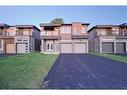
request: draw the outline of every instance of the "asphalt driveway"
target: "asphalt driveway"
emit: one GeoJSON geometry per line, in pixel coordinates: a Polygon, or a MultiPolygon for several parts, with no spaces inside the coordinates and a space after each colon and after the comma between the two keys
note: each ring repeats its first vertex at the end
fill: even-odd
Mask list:
{"type": "Polygon", "coordinates": [[[46,89],[127,89],[127,64],[111,60],[101,57],[89,54],[60,54],[58,58],[47,75],[42,83],[42,84],[41,88],[46,89]]]}

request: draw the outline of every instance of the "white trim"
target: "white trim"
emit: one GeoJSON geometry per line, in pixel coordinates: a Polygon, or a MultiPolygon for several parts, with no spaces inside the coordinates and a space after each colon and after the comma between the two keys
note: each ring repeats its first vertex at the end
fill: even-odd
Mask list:
{"type": "Polygon", "coordinates": [[[0,49],[1,50],[3,50],[3,40],[1,40],[2,46],[0,49]]]}

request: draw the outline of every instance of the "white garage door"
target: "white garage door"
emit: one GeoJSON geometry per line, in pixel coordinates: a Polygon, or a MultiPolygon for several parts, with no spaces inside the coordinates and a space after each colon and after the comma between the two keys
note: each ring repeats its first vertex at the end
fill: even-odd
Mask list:
{"type": "Polygon", "coordinates": [[[61,53],[72,53],[72,44],[70,43],[62,43],[61,46],[61,53]]]}
{"type": "Polygon", "coordinates": [[[17,53],[26,53],[26,45],[24,44],[17,44],[17,53]]]}
{"type": "Polygon", "coordinates": [[[87,53],[87,47],[86,43],[75,43],[74,46],[74,53],[87,53]]]}

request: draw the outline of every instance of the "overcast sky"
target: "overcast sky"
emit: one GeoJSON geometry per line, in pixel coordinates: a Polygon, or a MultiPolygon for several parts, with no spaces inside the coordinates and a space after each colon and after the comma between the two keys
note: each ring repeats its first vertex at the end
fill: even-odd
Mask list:
{"type": "Polygon", "coordinates": [[[39,27],[39,23],[44,23],[49,22],[53,19],[57,17],[60,17],[64,19],[65,23],[78,22],[90,23],[90,27],[97,24],[117,24],[126,23],[127,21],[127,6],[0,6],[0,23],[6,23],[10,25],[25,24],[33,24],[39,27]]]}

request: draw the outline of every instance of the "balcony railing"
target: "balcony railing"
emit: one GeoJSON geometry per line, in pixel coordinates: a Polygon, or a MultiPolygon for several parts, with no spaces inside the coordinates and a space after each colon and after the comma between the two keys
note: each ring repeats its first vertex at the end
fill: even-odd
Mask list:
{"type": "Polygon", "coordinates": [[[123,32],[124,31],[120,32],[106,32],[105,34],[101,34],[101,32],[99,33],[95,33],[95,36],[127,36],[127,31],[123,32]]]}
{"type": "Polygon", "coordinates": [[[43,31],[45,32],[41,32],[40,35],[43,36],[58,36],[58,31],[43,31]]]}
{"type": "Polygon", "coordinates": [[[32,32],[20,31],[16,31],[16,36],[20,36],[27,35],[31,35],[31,36],[35,34],[32,32]]]}

